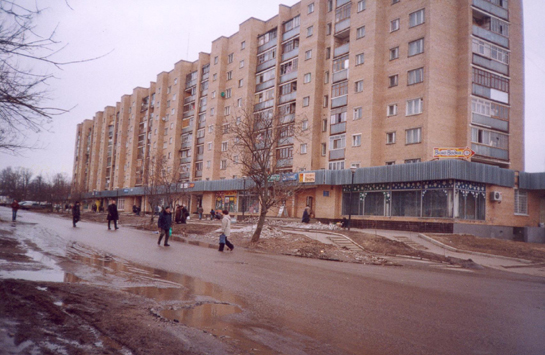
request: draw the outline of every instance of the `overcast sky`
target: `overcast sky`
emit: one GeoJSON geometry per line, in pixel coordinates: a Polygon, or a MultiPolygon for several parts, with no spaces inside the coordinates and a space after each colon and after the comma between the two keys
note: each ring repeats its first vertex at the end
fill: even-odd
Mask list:
{"type": "MultiPolygon", "coordinates": [[[[39,0],[40,4],[49,8],[39,17],[38,30],[45,34],[57,26],[56,39],[68,45],[57,58],[62,61],[90,58],[106,54],[103,58],[90,62],[68,66],[59,72],[54,72],[57,79],[50,82],[53,102],[49,105],[65,108],[73,108],[70,112],[55,119],[48,131],[29,137],[29,141],[38,140],[45,148],[12,156],[0,153],[0,168],[21,166],[31,168],[35,174],[42,173],[50,176],[58,172],[64,172],[71,176],[72,171],[76,125],[86,119],[92,119],[95,113],[110,105],[114,105],[125,94],[131,94],[135,86],[149,87],[149,83],[156,80],[157,73],[172,70],[175,62],[182,60],[195,61],[199,52],[209,52],[212,41],[221,36],[229,36],[238,31],[239,24],[250,17],[266,20],[278,14],[278,4],[293,5],[299,1],[293,0],[201,0],[197,1],[177,0],[69,0],[70,8],[61,0],[39,0]]],[[[545,171],[545,69],[545,8],[543,0],[524,0],[525,39],[526,133],[526,172],[545,171]]]]}

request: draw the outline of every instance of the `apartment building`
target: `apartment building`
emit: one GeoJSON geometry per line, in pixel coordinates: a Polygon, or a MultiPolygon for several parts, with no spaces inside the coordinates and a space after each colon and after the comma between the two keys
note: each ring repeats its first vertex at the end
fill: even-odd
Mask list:
{"type": "Polygon", "coordinates": [[[522,0],[383,0],[303,0],[291,7],[280,5],[278,14],[266,21],[252,18],[240,24],[238,33],[212,41],[210,53],[201,53],[195,62],[179,61],[172,71],[160,73],[148,88],[137,88],[119,101],[78,126],[73,182],[94,197],[121,197],[123,204],[144,204],[142,186],[150,169],[160,168],[175,172],[182,187],[193,195],[187,203],[206,208],[229,208],[233,212],[257,213],[255,200],[245,195],[245,203],[240,203],[246,181],[229,153],[234,139],[228,125],[250,117],[276,117],[285,134],[278,141],[272,161],[281,173],[315,172],[316,180],[289,202],[288,215],[297,216],[309,204],[317,218],[337,219],[350,213],[361,224],[381,220],[385,228],[400,228],[405,223],[435,224],[444,230],[453,230],[453,225],[462,224],[524,226],[537,225],[543,196],[540,178],[524,176],[524,121],[522,0]],[[434,148],[467,148],[475,152],[468,162],[437,162],[434,148]],[[491,191],[503,196],[503,204],[489,196],[491,191]],[[530,181],[523,192],[519,180],[530,181]],[[527,205],[537,206],[535,213],[527,205]]]}

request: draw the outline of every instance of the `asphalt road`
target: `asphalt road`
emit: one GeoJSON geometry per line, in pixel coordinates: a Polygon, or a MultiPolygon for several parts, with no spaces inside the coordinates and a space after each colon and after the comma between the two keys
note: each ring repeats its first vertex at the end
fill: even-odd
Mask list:
{"type": "MultiPolygon", "coordinates": [[[[108,231],[106,225],[82,222],[74,229],[69,220],[23,211],[15,228],[26,235],[64,242],[66,246],[78,242],[151,268],[185,275],[214,285],[227,294],[234,294],[244,312],[244,317],[235,318],[230,322],[236,333],[272,349],[271,353],[294,354],[543,354],[545,350],[545,279],[481,270],[466,272],[417,267],[390,267],[353,264],[252,253],[237,247],[233,253],[175,242],[168,248],[156,246],[157,235],[122,227],[117,231],[108,231]]],[[[9,218],[11,211],[1,207],[0,214],[4,220],[9,218]]],[[[48,248],[45,241],[39,247],[48,248]]],[[[221,298],[221,291],[215,295],[221,298]]]]}

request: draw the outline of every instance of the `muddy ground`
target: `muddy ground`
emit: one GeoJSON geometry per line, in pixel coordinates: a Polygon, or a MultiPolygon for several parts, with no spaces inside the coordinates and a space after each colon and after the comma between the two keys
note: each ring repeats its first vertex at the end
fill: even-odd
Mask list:
{"type": "MultiPolygon", "coordinates": [[[[0,353],[13,354],[162,354],[256,354],[264,352],[256,350],[242,350],[233,339],[216,337],[206,332],[161,317],[153,310],[159,307],[155,300],[126,292],[84,283],[64,283],[38,282],[8,279],[0,279],[0,353]]],[[[449,263],[458,262],[443,256],[416,250],[403,243],[377,236],[354,231],[334,230],[351,238],[366,250],[357,252],[341,249],[333,245],[327,245],[298,234],[279,231],[278,226],[293,223],[273,220],[265,227],[259,244],[249,243],[252,233],[251,222],[233,224],[231,240],[237,247],[260,253],[270,253],[381,265],[393,265],[384,257],[390,255],[402,255],[449,263]]],[[[432,237],[457,248],[523,258],[535,261],[545,261],[545,246],[489,239],[476,238],[472,236],[434,235],[432,237]]],[[[12,268],[39,269],[40,265],[36,263],[25,254],[26,249],[4,229],[0,236],[0,271],[12,268]]],[[[212,246],[217,244],[220,225],[219,221],[198,222],[191,219],[187,225],[174,225],[173,233],[180,241],[208,243],[212,246]]],[[[121,228],[133,227],[153,231],[158,230],[148,217],[121,215],[121,228]]],[[[84,213],[83,220],[107,223],[105,214],[84,213]]],[[[318,229],[330,230],[327,226],[314,225],[318,229]]]]}

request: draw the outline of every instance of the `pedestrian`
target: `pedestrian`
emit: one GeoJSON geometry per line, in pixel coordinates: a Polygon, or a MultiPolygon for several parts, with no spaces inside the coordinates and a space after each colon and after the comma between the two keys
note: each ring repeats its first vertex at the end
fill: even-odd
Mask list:
{"type": "Polygon", "coordinates": [[[17,212],[20,207],[17,200],[14,199],[11,205],[12,211],[12,221],[16,221],[17,213],[17,212]]]}
{"type": "Polygon", "coordinates": [[[80,204],[77,200],[72,209],[73,223],[73,227],[76,227],[76,223],[80,220],[80,204]]]}
{"type": "Polygon", "coordinates": [[[210,212],[210,219],[213,220],[215,219],[215,210],[212,208],[210,212]]]}
{"type": "Polygon", "coordinates": [[[202,220],[203,213],[204,211],[202,205],[197,208],[197,212],[199,217],[199,220],[202,220]]]}
{"type": "Polygon", "coordinates": [[[134,204],[132,209],[134,214],[137,215],[138,215],[138,209],[136,205],[135,206],[134,204]]]}
{"type": "Polygon", "coordinates": [[[222,213],[223,213],[223,217],[221,222],[222,226],[222,234],[220,235],[219,250],[221,252],[223,252],[225,244],[231,251],[234,249],[234,245],[227,239],[230,235],[231,218],[230,218],[228,210],[223,210],[222,213]]]}
{"type": "Polygon", "coordinates": [[[302,219],[302,223],[309,223],[310,221],[310,215],[309,210],[310,210],[309,206],[306,206],[304,211],[303,214],[302,219]]]}
{"type": "Polygon", "coordinates": [[[141,211],[141,207],[139,206],[137,206],[137,213],[136,211],[137,216],[140,216],[141,211]]]}
{"type": "Polygon", "coordinates": [[[182,205],[181,212],[181,222],[182,224],[186,224],[187,219],[189,215],[189,213],[185,205],[182,205]]]}
{"type": "Polygon", "coordinates": [[[172,224],[172,215],[170,211],[170,206],[165,206],[164,210],[161,213],[158,220],[158,225],[160,234],[159,237],[157,245],[158,243],[159,246],[164,235],[165,239],[164,246],[169,246],[168,241],[172,224]]]}
{"type": "Polygon", "coordinates": [[[107,217],[108,223],[108,230],[111,230],[111,221],[114,221],[114,224],[115,230],[119,229],[117,225],[117,222],[119,218],[118,211],[115,200],[112,200],[110,205],[108,205],[108,213],[107,217]]]}
{"type": "Polygon", "coordinates": [[[178,203],[176,206],[175,213],[175,222],[178,224],[182,223],[182,205],[181,207],[178,203]]]}

